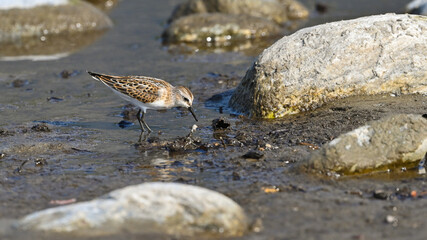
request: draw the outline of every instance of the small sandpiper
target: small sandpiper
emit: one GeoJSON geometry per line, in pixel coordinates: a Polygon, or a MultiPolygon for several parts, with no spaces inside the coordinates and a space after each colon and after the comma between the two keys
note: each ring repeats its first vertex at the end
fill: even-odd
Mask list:
{"type": "Polygon", "coordinates": [[[163,80],[155,78],[142,76],[115,76],[90,72],[88,72],[95,80],[99,80],[111,89],[122,98],[140,108],[136,116],[140,125],[142,132],[145,132],[144,125],[148,132],[153,132],[144,120],[144,115],[147,109],[163,110],[175,107],[185,107],[190,111],[196,121],[198,121],[192,107],[193,99],[193,95],[189,89],[183,86],[175,87],[163,80]]]}

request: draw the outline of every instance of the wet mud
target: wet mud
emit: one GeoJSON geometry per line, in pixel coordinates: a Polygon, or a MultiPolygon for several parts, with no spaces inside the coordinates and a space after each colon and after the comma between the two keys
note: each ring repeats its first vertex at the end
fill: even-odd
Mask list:
{"type": "MultiPolygon", "coordinates": [[[[177,1],[169,1],[161,5],[152,0],[146,7],[152,9],[150,18],[140,14],[138,1],[123,1],[110,12],[116,27],[92,46],[67,58],[51,62],[3,62],[0,66],[0,179],[0,233],[3,239],[35,239],[33,234],[11,230],[12,221],[35,211],[56,206],[65,202],[89,200],[121,187],[151,181],[178,182],[197,185],[226,194],[242,206],[252,221],[248,234],[237,239],[420,239],[426,237],[427,193],[426,175],[419,175],[416,167],[398,167],[372,174],[349,176],[321,176],[295,170],[294,166],[323,145],[341,134],[388,115],[398,113],[427,114],[427,98],[421,95],[392,96],[388,95],[352,97],[331,102],[315,110],[275,120],[250,119],[233,113],[227,106],[228,99],[253,59],[234,55],[230,58],[221,55],[208,62],[202,53],[196,56],[183,56],[184,60],[192,57],[192,63],[176,60],[176,56],[163,49],[151,31],[161,34],[162,26],[148,19],[166,20],[177,1]],[[195,123],[190,113],[184,109],[174,109],[164,112],[148,111],[146,120],[154,132],[141,135],[135,115],[137,111],[85,74],[86,70],[127,75],[138,74],[164,78],[174,84],[189,86],[195,96],[195,110],[200,119],[195,123]],[[144,20],[147,31],[135,33],[144,20]],[[130,23],[124,21],[130,16],[136,18],[130,23]]],[[[320,15],[334,16],[337,6],[335,2],[322,1],[317,8],[320,15]]],[[[134,236],[125,233],[104,239],[182,239],[168,236],[134,236]]],[[[39,234],[40,239],[59,239],[54,235],[39,234]]],[[[61,235],[61,239],[76,239],[75,236],[61,235]]],[[[393,7],[406,1],[393,1],[393,7]]]]}

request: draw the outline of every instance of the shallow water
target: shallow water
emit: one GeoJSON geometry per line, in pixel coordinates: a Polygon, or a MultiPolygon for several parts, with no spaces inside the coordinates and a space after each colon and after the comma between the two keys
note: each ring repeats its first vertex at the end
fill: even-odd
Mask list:
{"type": "MultiPolygon", "coordinates": [[[[379,179],[348,179],[342,182],[331,179],[320,179],[287,171],[289,165],[310,153],[311,149],[298,143],[303,142],[321,145],[341,133],[362,125],[366,122],[394,112],[423,113],[427,111],[425,97],[419,96],[351,98],[333,103],[313,112],[276,121],[256,121],[218,113],[221,103],[208,104],[207,100],[215,94],[227,90],[220,84],[211,82],[218,80],[218,74],[241,77],[261,50],[255,47],[247,52],[227,52],[201,51],[185,54],[162,46],[160,39],[163,27],[174,6],[183,1],[173,0],[153,1],[123,0],[109,14],[115,26],[90,45],[79,48],[68,56],[53,61],[0,61],[0,128],[10,131],[12,136],[0,135],[0,152],[8,153],[0,159],[0,219],[0,234],[9,223],[7,219],[18,218],[37,210],[52,207],[51,200],[75,198],[79,201],[88,200],[123,186],[151,181],[173,181],[199,185],[224,193],[242,205],[254,222],[262,222],[261,232],[251,232],[241,239],[280,239],[383,238],[394,239],[425,236],[426,197],[411,199],[400,189],[426,191],[425,178],[414,175],[412,170],[409,175],[383,173],[379,179]],[[194,123],[200,127],[195,136],[218,147],[203,151],[176,152],[161,148],[148,148],[137,145],[140,132],[137,124],[125,129],[118,127],[125,103],[102,84],[91,79],[85,70],[120,75],[144,75],[165,79],[173,84],[191,86],[196,97],[195,108],[200,121],[196,123],[188,112],[175,109],[164,112],[148,111],[146,121],[154,131],[149,137],[168,141],[187,134],[194,123]],[[263,160],[249,161],[239,157],[245,152],[263,145],[263,141],[277,144],[278,149],[265,152],[263,160]],[[223,141],[235,135],[236,131],[259,134],[259,139],[247,140],[244,147],[226,147],[223,141]],[[212,120],[221,116],[225,116],[232,125],[232,131],[213,135],[212,120]],[[379,200],[372,198],[372,191],[379,188],[389,190],[394,198],[379,200]],[[292,133],[283,140],[270,137],[268,133],[281,128],[291,129],[292,133]],[[398,227],[383,222],[386,214],[398,215],[400,220],[398,227]],[[51,132],[39,132],[31,129],[34,125],[46,122],[51,132]],[[278,186],[281,191],[276,194],[264,194],[262,187],[278,186]],[[24,80],[23,86],[14,88],[13,84],[16,79],[24,80]],[[65,79],[60,74],[65,70],[73,74],[65,79]],[[327,123],[325,128],[315,126],[320,122],[327,123]],[[43,158],[47,164],[36,164],[43,158]]],[[[312,17],[299,27],[378,13],[403,12],[406,0],[319,1],[327,6],[325,14],[315,13],[315,0],[301,1],[312,10],[312,17]]],[[[24,233],[17,234],[12,231],[4,236],[11,239],[32,237],[24,233]]],[[[164,236],[155,236],[160,239],[169,239],[164,236]]],[[[126,239],[131,236],[116,237],[126,239]]],[[[55,236],[43,236],[50,239],[55,236]]]]}

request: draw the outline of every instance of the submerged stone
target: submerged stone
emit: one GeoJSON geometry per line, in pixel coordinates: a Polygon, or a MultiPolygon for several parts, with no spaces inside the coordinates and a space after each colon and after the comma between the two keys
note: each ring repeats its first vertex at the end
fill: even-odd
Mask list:
{"type": "Polygon", "coordinates": [[[112,26],[111,20],[103,13],[92,5],[79,0],[68,1],[62,0],[52,1],[46,1],[46,4],[31,5],[19,8],[15,7],[6,9],[1,7],[4,4],[0,4],[0,14],[2,17],[2,21],[0,21],[0,42],[6,42],[15,41],[25,37],[38,37],[47,36],[53,34],[66,34],[97,30],[104,30],[112,26]]]}
{"type": "Polygon", "coordinates": [[[245,40],[250,39],[266,37],[277,36],[283,31],[278,25],[271,21],[263,18],[256,17],[245,15],[232,15],[220,13],[203,13],[201,14],[195,14],[179,18],[168,27],[163,34],[163,38],[165,42],[185,42],[189,43],[200,42],[206,42],[219,43],[245,40]]]}
{"type": "Polygon", "coordinates": [[[282,24],[291,19],[304,19],[308,17],[309,11],[300,3],[294,0],[244,0],[246,1],[238,0],[190,0],[177,6],[174,11],[169,21],[171,22],[181,17],[197,13],[212,13],[216,12],[221,13],[237,15],[247,15],[256,17],[260,17],[272,20],[279,24],[282,24]]]}
{"type": "Polygon", "coordinates": [[[145,183],[113,191],[103,197],[91,201],[78,203],[44,210],[31,214],[21,219],[18,225],[22,230],[37,231],[42,231],[54,233],[71,233],[80,236],[103,236],[124,233],[159,233],[188,236],[206,234],[217,234],[221,236],[238,236],[243,234],[248,228],[246,216],[241,207],[230,199],[219,193],[199,187],[175,183],[145,183]]]}
{"type": "Polygon", "coordinates": [[[358,128],[342,135],[323,146],[320,150],[313,153],[310,158],[301,164],[305,169],[326,174],[330,172],[348,174],[361,173],[365,173],[400,167],[411,166],[415,166],[425,155],[427,151],[427,119],[419,115],[412,115],[400,114],[387,117],[358,128]]]}
{"type": "Polygon", "coordinates": [[[55,59],[65,56],[74,49],[93,41],[93,37],[99,37],[99,33],[104,31],[112,27],[112,23],[108,16],[98,9],[90,4],[80,0],[48,0],[26,1],[22,0],[14,1],[0,1],[0,60],[19,60],[23,59],[42,60],[55,59]]]}
{"type": "Polygon", "coordinates": [[[427,15],[427,0],[412,0],[406,7],[406,11],[409,13],[414,14],[427,15]]]}
{"type": "Polygon", "coordinates": [[[107,11],[112,9],[113,7],[117,5],[119,0],[85,0],[85,1],[89,2],[98,8],[104,11],[107,10],[107,11]]]}
{"type": "Polygon", "coordinates": [[[255,117],[276,118],[317,108],[326,102],[350,96],[357,95],[391,94],[395,95],[416,93],[427,94],[427,26],[427,18],[423,16],[386,14],[366,17],[346,21],[334,22],[303,29],[289,36],[284,37],[263,52],[248,71],[230,100],[229,105],[237,111],[255,117]]]}

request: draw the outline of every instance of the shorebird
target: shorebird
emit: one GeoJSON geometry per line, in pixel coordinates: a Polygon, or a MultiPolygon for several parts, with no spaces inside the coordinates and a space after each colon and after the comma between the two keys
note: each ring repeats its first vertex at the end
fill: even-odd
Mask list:
{"type": "Polygon", "coordinates": [[[99,80],[111,89],[122,98],[140,108],[136,116],[143,133],[145,131],[144,126],[148,132],[153,132],[144,119],[145,114],[147,109],[163,110],[175,107],[185,107],[190,111],[196,121],[198,121],[192,107],[193,99],[193,95],[187,87],[181,86],[174,87],[169,83],[163,80],[155,78],[143,76],[115,76],[96,73],[88,71],[88,72],[95,80],[99,80]]]}

